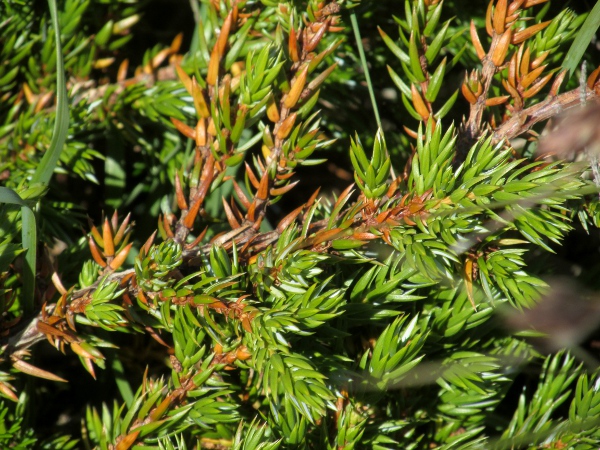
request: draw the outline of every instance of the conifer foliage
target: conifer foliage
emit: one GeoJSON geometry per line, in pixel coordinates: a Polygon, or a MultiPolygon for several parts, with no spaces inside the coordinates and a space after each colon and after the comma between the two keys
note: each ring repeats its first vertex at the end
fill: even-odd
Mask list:
{"type": "Polygon", "coordinates": [[[161,2],[154,0],[7,0],[0,5],[0,396],[0,447],[58,449],[439,449],[596,448],[600,446],[600,381],[593,337],[600,321],[595,260],[578,270],[577,281],[559,277],[565,239],[573,235],[592,246],[600,224],[599,187],[600,66],[587,46],[600,23],[600,6],[573,9],[543,0],[492,0],[467,11],[459,0],[347,1],[196,0],[174,2],[190,20],[189,30],[152,30],[147,17],[161,2]],[[315,167],[328,160],[334,176],[314,177],[315,167]],[[319,177],[326,189],[307,192],[319,177]]]}

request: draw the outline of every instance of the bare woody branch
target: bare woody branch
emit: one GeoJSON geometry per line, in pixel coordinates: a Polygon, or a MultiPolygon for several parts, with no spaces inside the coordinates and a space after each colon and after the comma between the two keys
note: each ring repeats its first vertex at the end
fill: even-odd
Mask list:
{"type": "Polygon", "coordinates": [[[598,90],[600,86],[596,86],[595,90],[587,89],[584,85],[585,93],[582,93],[581,88],[575,89],[554,97],[550,97],[543,101],[535,105],[520,111],[500,126],[494,130],[493,138],[495,142],[512,139],[526,133],[539,123],[550,119],[568,111],[585,103],[594,101],[600,98],[598,90]]]}

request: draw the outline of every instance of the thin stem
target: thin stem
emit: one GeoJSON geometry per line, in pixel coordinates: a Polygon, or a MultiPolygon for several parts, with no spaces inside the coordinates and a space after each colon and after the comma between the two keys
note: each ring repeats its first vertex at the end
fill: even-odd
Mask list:
{"type": "Polygon", "coordinates": [[[357,19],[356,15],[357,14],[353,12],[350,17],[357,45],[362,66],[364,72],[371,101],[374,113],[378,128],[382,128],[381,122],[376,101],[374,92],[371,81],[363,46],[357,19]]]}
{"type": "MultiPolygon", "coordinates": [[[[361,37],[356,14],[354,11],[351,15],[351,22],[353,29],[362,66],[367,84],[368,89],[378,129],[383,133],[383,130],[379,113],[374,91],[372,84],[361,37]]],[[[395,179],[396,177],[393,166],[390,169],[391,176],[395,179]]],[[[386,149],[387,156],[389,160],[389,154],[386,149]]]]}
{"type": "MultiPolygon", "coordinates": [[[[196,25],[197,27],[197,25],[201,19],[200,11],[197,0],[190,0],[190,5],[196,25]]],[[[197,29],[194,35],[196,36],[197,34],[197,29]]]]}

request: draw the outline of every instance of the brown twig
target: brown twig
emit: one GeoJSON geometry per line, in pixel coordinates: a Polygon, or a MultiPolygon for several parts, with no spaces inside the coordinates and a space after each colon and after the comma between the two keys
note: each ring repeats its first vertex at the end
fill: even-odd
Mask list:
{"type": "Polygon", "coordinates": [[[109,101],[109,106],[117,101],[119,96],[127,87],[135,84],[144,83],[149,86],[154,85],[156,81],[171,80],[176,80],[177,76],[175,71],[176,61],[167,66],[156,69],[156,72],[150,74],[143,72],[133,76],[133,77],[98,86],[93,80],[73,80],[67,86],[73,97],[73,103],[83,100],[90,104],[104,97],[109,88],[114,88],[109,101]]]}
{"type": "Polygon", "coordinates": [[[586,102],[597,100],[600,96],[598,91],[600,86],[596,86],[595,89],[586,89],[583,96],[580,87],[557,96],[551,97],[535,105],[520,111],[500,126],[494,130],[493,137],[494,142],[499,142],[503,140],[509,140],[527,132],[536,124],[554,117],[586,102]]]}
{"type": "Polygon", "coordinates": [[[498,69],[492,59],[492,55],[496,49],[501,36],[495,35],[492,41],[489,52],[484,58],[480,76],[483,82],[482,85],[483,89],[476,102],[470,106],[470,112],[468,120],[460,129],[460,136],[458,140],[457,158],[462,160],[474,143],[482,135],[482,119],[486,106],[486,102],[493,78],[498,69]]]}
{"type": "MultiPolygon", "coordinates": [[[[508,52],[513,32],[512,27],[512,21],[506,19],[507,9],[506,1],[503,5],[497,4],[493,10],[493,0],[490,0],[486,16],[486,28],[488,33],[492,38],[489,50],[485,53],[483,49],[473,22],[471,24],[471,36],[482,63],[482,69],[471,73],[471,80],[477,87],[475,92],[471,92],[468,98],[470,102],[470,111],[468,120],[460,127],[456,161],[463,161],[468,151],[482,134],[482,120],[490,88],[495,74],[502,69],[508,52]]],[[[463,94],[468,94],[470,90],[466,80],[463,89],[463,94]]]]}
{"type": "Polygon", "coordinates": [[[46,339],[44,335],[37,330],[37,324],[42,316],[42,311],[39,314],[31,319],[24,328],[23,328],[16,334],[10,337],[2,347],[2,354],[8,355],[25,350],[39,342],[46,339]]]}

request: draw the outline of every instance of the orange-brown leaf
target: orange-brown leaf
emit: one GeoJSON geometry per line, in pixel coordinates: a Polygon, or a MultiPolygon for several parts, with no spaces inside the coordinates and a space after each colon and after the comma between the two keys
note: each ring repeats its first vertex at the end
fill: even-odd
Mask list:
{"type": "Polygon", "coordinates": [[[113,238],[111,226],[108,220],[109,219],[105,219],[103,226],[103,237],[104,245],[103,252],[106,257],[114,256],[115,251],[113,238]]]}
{"type": "Polygon", "coordinates": [[[187,92],[191,95],[192,95],[192,80],[186,72],[178,65],[175,66],[175,67],[177,74],[179,78],[183,84],[187,92]]]}
{"type": "Polygon", "coordinates": [[[518,9],[522,6],[525,0],[513,0],[509,6],[508,7],[507,15],[510,15],[508,16],[515,14],[518,9]]]}
{"type": "Polygon", "coordinates": [[[62,331],[43,321],[38,321],[36,325],[37,330],[41,333],[49,337],[56,337],[61,338],[65,340],[70,343],[73,342],[76,337],[71,333],[66,332],[62,331]]]}
{"type": "MultiPolygon", "coordinates": [[[[115,60],[116,59],[112,57],[108,57],[106,58],[102,58],[98,59],[93,62],[92,67],[96,69],[104,69],[109,67],[115,60]]],[[[151,73],[152,69],[149,69],[149,73],[151,73]]]]}
{"type": "Polygon", "coordinates": [[[13,357],[12,359],[13,367],[22,372],[36,377],[46,379],[51,381],[64,382],[68,381],[54,374],[47,371],[43,370],[24,361],[13,357]]]}
{"type": "Polygon", "coordinates": [[[280,120],[280,115],[278,105],[275,100],[272,94],[271,94],[267,103],[267,116],[271,122],[276,123],[280,120]]]}
{"type": "Polygon", "coordinates": [[[513,99],[518,102],[517,108],[518,106],[518,108],[523,105],[522,104],[521,97],[520,93],[507,82],[504,80],[502,80],[502,84],[505,89],[506,89],[513,99]]]}
{"type": "Polygon", "coordinates": [[[281,123],[278,129],[276,134],[277,138],[283,140],[289,135],[293,128],[296,120],[297,115],[296,113],[292,113],[281,123]]]}
{"type": "Polygon", "coordinates": [[[249,179],[249,180],[255,189],[259,189],[258,188],[260,184],[257,178],[247,162],[245,162],[246,169],[246,173],[249,179]]]}
{"type": "Polygon", "coordinates": [[[208,192],[214,176],[214,171],[215,161],[211,152],[208,157],[203,168],[199,185],[192,203],[183,222],[184,226],[189,229],[192,229],[194,222],[208,192]]]}
{"type": "Polygon", "coordinates": [[[115,257],[110,263],[109,265],[111,269],[115,270],[119,268],[125,261],[133,244],[131,243],[119,251],[115,257]]]}
{"type": "Polygon", "coordinates": [[[498,97],[488,98],[485,103],[487,107],[496,106],[506,103],[505,102],[511,97],[509,96],[500,96],[498,97]]]}
{"type": "Polygon", "coordinates": [[[303,50],[308,53],[313,51],[317,46],[323,37],[325,33],[329,27],[331,19],[329,19],[325,22],[318,25],[320,25],[316,33],[312,36],[308,42],[304,43],[304,47],[303,50]]]}
{"type": "Polygon", "coordinates": [[[535,95],[549,82],[552,77],[553,74],[549,74],[544,77],[540,79],[534,84],[528,90],[523,93],[523,97],[525,98],[529,98],[535,95]]]}
{"type": "Polygon", "coordinates": [[[269,181],[269,175],[267,171],[265,171],[260,181],[258,189],[255,197],[261,200],[266,200],[268,195],[269,181]]]}
{"type": "Polygon", "coordinates": [[[333,71],[337,67],[338,63],[336,62],[329,67],[321,73],[314,79],[308,84],[307,88],[312,92],[322,84],[333,71]]]}
{"type": "MultiPolygon", "coordinates": [[[[477,103],[477,98],[468,86],[467,81],[465,81],[461,86],[461,91],[466,100],[471,104],[473,104],[477,103]]],[[[410,130],[412,133],[416,135],[417,134],[411,131],[413,130],[410,130]]]]}
{"type": "Polygon", "coordinates": [[[319,187],[311,196],[309,199],[306,204],[307,209],[311,207],[314,203],[317,198],[321,188],[319,187]]]}
{"type": "Polygon", "coordinates": [[[181,184],[180,178],[178,172],[176,172],[175,177],[175,187],[177,204],[180,210],[187,210],[188,208],[187,202],[185,198],[181,184]]]}
{"type": "Polygon", "coordinates": [[[205,99],[203,89],[199,85],[194,77],[192,80],[192,91],[191,93],[196,111],[201,118],[208,118],[210,115],[210,111],[205,99]]]}
{"type": "Polygon", "coordinates": [[[248,208],[246,215],[246,217],[249,221],[254,223],[256,220],[255,212],[256,212],[257,203],[257,199],[255,198],[248,208]]]}
{"type": "Polygon", "coordinates": [[[352,183],[344,189],[344,190],[339,196],[333,208],[334,210],[339,207],[340,204],[347,201],[348,197],[350,197],[353,193],[354,183],[352,183]]]}
{"type": "Polygon", "coordinates": [[[270,189],[270,195],[273,196],[278,196],[283,195],[288,192],[295,187],[295,186],[299,181],[299,180],[295,182],[279,188],[274,188],[270,189]]]}
{"type": "Polygon", "coordinates": [[[208,67],[208,71],[206,81],[208,85],[215,86],[217,81],[219,71],[220,57],[218,48],[216,44],[212,51],[210,58],[208,67]]]}
{"type": "Polygon", "coordinates": [[[549,51],[545,51],[541,53],[530,63],[531,69],[534,69],[538,67],[544,62],[546,58],[549,54],[549,51]]]}
{"type": "MultiPolygon", "coordinates": [[[[403,126],[404,130],[408,136],[414,139],[418,139],[419,137],[418,133],[404,125],[403,126]]],[[[476,103],[477,99],[473,96],[472,97],[475,101],[472,103],[476,103]]],[[[465,97],[471,104],[471,100],[465,96],[465,97]]],[[[464,89],[463,91],[463,95],[465,95],[464,89]]],[[[465,88],[461,88],[461,90],[463,89],[465,88]]]]}
{"type": "Polygon", "coordinates": [[[556,96],[560,87],[566,76],[568,71],[565,69],[558,74],[553,83],[550,90],[549,95],[550,96],[556,96]]]}
{"type": "Polygon", "coordinates": [[[507,79],[511,86],[516,87],[517,83],[517,54],[513,54],[511,58],[510,62],[508,65],[508,74],[507,79]]]}
{"type": "Polygon", "coordinates": [[[59,276],[57,272],[53,272],[51,278],[53,284],[57,290],[61,295],[66,295],[67,291],[62,283],[59,276]]]}
{"type": "Polygon", "coordinates": [[[115,245],[119,245],[121,242],[124,236],[130,221],[131,217],[131,213],[129,213],[125,218],[119,227],[115,236],[113,240],[114,240],[115,245]]]}
{"type": "Polygon", "coordinates": [[[131,447],[136,441],[139,435],[140,431],[141,430],[137,430],[130,433],[121,439],[121,441],[116,445],[116,449],[114,450],[129,450],[131,447]]]}
{"type": "Polygon", "coordinates": [[[128,59],[124,59],[120,65],[119,66],[117,73],[117,82],[122,82],[126,79],[127,75],[128,67],[129,63],[128,59]]]}
{"type": "Polygon", "coordinates": [[[18,402],[18,398],[14,392],[14,388],[9,384],[5,382],[0,382],[0,392],[4,395],[10,399],[15,402],[18,402]]]}
{"type": "Polygon", "coordinates": [[[164,60],[168,57],[171,52],[170,48],[165,48],[157,53],[152,59],[151,62],[151,66],[152,68],[156,68],[160,66],[164,60]]]}
{"type": "Polygon", "coordinates": [[[520,76],[522,77],[526,76],[529,72],[530,62],[530,49],[528,46],[523,53],[523,55],[521,59],[519,70],[520,76]]]}
{"type": "Polygon", "coordinates": [[[26,99],[29,104],[33,104],[36,100],[36,96],[35,95],[27,83],[23,83],[22,89],[26,99]]]}
{"type": "Polygon", "coordinates": [[[381,236],[368,232],[357,232],[353,234],[352,233],[351,238],[354,239],[366,241],[371,240],[377,239],[381,236]]]}
{"type": "Polygon", "coordinates": [[[199,147],[205,146],[207,142],[207,131],[206,122],[204,118],[200,118],[197,122],[195,129],[196,137],[195,142],[196,140],[196,146],[199,147]]]}
{"type": "Polygon", "coordinates": [[[502,35],[498,41],[497,45],[492,55],[492,61],[497,68],[503,64],[505,59],[508,52],[509,46],[511,42],[512,32],[512,28],[508,28],[502,35]]]}
{"type": "Polygon", "coordinates": [[[171,54],[176,54],[179,50],[181,46],[183,38],[183,32],[181,32],[176,35],[171,44],[169,49],[171,54]]]}
{"type": "Polygon", "coordinates": [[[232,229],[235,229],[240,228],[241,225],[235,216],[231,208],[224,197],[222,199],[223,206],[229,224],[232,229]]]}
{"type": "Polygon", "coordinates": [[[71,344],[71,348],[73,352],[80,356],[84,358],[92,359],[96,359],[96,356],[86,350],[80,345],[76,342],[72,342],[71,344]]]}
{"type": "Polygon", "coordinates": [[[536,81],[543,71],[547,66],[548,65],[543,65],[530,72],[524,77],[522,78],[520,82],[520,86],[525,89],[529,87],[534,81],[536,81]]]}
{"type": "Polygon", "coordinates": [[[301,205],[283,218],[279,223],[276,228],[279,233],[283,232],[292,222],[294,222],[304,207],[304,205],[301,205]]]}
{"type": "Polygon", "coordinates": [[[295,172],[289,171],[291,172],[283,173],[279,173],[276,175],[276,179],[279,180],[286,180],[291,178],[294,176],[295,172]]]}
{"type": "Polygon", "coordinates": [[[147,255],[153,243],[156,236],[156,229],[140,249],[140,254],[145,255],[147,255]]]}
{"type": "Polygon", "coordinates": [[[94,379],[95,381],[96,377],[94,366],[92,360],[88,358],[83,358],[82,356],[82,361],[86,369],[91,375],[94,379]]]}
{"type": "Polygon", "coordinates": [[[494,10],[493,19],[493,27],[495,32],[499,35],[504,33],[505,29],[505,19],[506,19],[508,3],[507,0],[498,0],[494,10]]]}
{"type": "Polygon", "coordinates": [[[96,243],[101,247],[103,247],[104,243],[101,235],[96,227],[92,224],[91,219],[90,220],[88,216],[88,222],[90,227],[91,233],[96,243]]]}
{"type": "Polygon", "coordinates": [[[148,300],[143,291],[143,290],[140,289],[137,294],[136,296],[139,301],[143,304],[147,306],[149,304],[148,300]]]}
{"type": "Polygon", "coordinates": [[[219,58],[223,57],[229,36],[231,28],[232,22],[232,17],[233,11],[231,10],[227,16],[224,22],[219,35],[216,45],[218,49],[219,58]]]}
{"type": "Polygon", "coordinates": [[[244,344],[236,349],[236,351],[235,355],[238,360],[244,361],[248,359],[252,356],[248,349],[244,344]]]}
{"type": "Polygon", "coordinates": [[[594,70],[589,76],[587,80],[587,87],[590,89],[594,89],[594,87],[598,80],[600,75],[600,66],[594,70]]]}
{"type": "Polygon", "coordinates": [[[421,95],[414,84],[411,84],[412,103],[415,108],[416,112],[421,116],[424,121],[428,120],[430,113],[426,105],[425,104],[421,95]]]}
{"type": "Polygon", "coordinates": [[[470,28],[470,35],[478,57],[481,61],[485,57],[486,53],[482,45],[477,32],[474,21],[472,20],[471,19],[470,28]]]}
{"type": "MultiPolygon", "coordinates": [[[[207,131],[210,136],[215,136],[217,135],[217,131],[215,123],[212,116],[208,120],[208,122],[207,131]]],[[[219,142],[215,143],[218,144],[218,143],[219,142]]]]}
{"type": "Polygon", "coordinates": [[[294,63],[299,61],[299,57],[297,39],[295,30],[293,26],[291,26],[289,35],[288,40],[288,48],[289,54],[291,59],[294,63]]]}
{"type": "Polygon", "coordinates": [[[160,419],[167,411],[173,402],[173,397],[169,395],[157,406],[155,410],[150,413],[150,419],[154,421],[160,419]]]}
{"type": "Polygon", "coordinates": [[[38,113],[44,109],[53,96],[54,95],[52,91],[49,91],[39,96],[37,103],[34,110],[35,113],[38,113]]]}
{"type": "Polygon", "coordinates": [[[284,101],[284,105],[288,108],[293,108],[297,103],[303,90],[306,83],[308,71],[308,64],[306,64],[298,74],[293,82],[291,89],[285,97],[284,101]]]}
{"type": "Polygon", "coordinates": [[[191,127],[187,125],[175,118],[171,117],[170,119],[173,124],[179,132],[180,132],[185,136],[191,139],[196,139],[196,131],[191,127]]]}
{"type": "Polygon", "coordinates": [[[252,332],[252,328],[251,323],[248,317],[243,317],[242,320],[242,326],[246,332],[250,333],[252,332]]]}
{"type": "Polygon", "coordinates": [[[536,5],[545,3],[549,0],[525,0],[524,5],[523,3],[523,8],[529,8],[536,5]]]}
{"type": "Polygon", "coordinates": [[[328,230],[323,230],[317,233],[312,238],[306,239],[302,245],[305,247],[306,245],[310,246],[314,246],[324,242],[330,241],[338,237],[343,234],[346,230],[339,228],[328,230]]]}
{"type": "Polygon", "coordinates": [[[492,11],[493,13],[493,1],[495,0],[490,0],[486,13],[486,30],[489,36],[493,36],[492,11]]]}
{"type": "Polygon", "coordinates": [[[88,242],[92,256],[92,257],[97,264],[99,264],[102,268],[106,267],[107,264],[102,257],[102,256],[93,238],[89,236],[88,242]]]}
{"type": "Polygon", "coordinates": [[[186,244],[186,246],[184,246],[188,249],[191,249],[195,247],[202,241],[206,234],[208,230],[208,227],[205,227],[203,231],[190,243],[186,244]]]}
{"type": "Polygon", "coordinates": [[[235,180],[233,180],[233,184],[234,190],[238,198],[244,207],[247,208],[250,206],[250,202],[243,191],[240,187],[235,180]]]}
{"type": "Polygon", "coordinates": [[[536,24],[519,31],[513,34],[511,41],[514,45],[520,44],[548,26],[552,21],[546,21],[541,23],[536,24]]]}
{"type": "Polygon", "coordinates": [[[472,305],[473,309],[476,310],[476,306],[474,301],[473,290],[473,279],[472,275],[473,267],[473,261],[469,258],[465,261],[464,268],[463,277],[467,293],[469,300],[472,305]]]}
{"type": "MultiPolygon", "coordinates": [[[[162,216],[162,221],[163,229],[168,237],[173,239],[174,235],[171,225],[170,221],[167,214],[166,214],[162,216]]],[[[159,218],[160,220],[160,215],[159,218]]]]}

